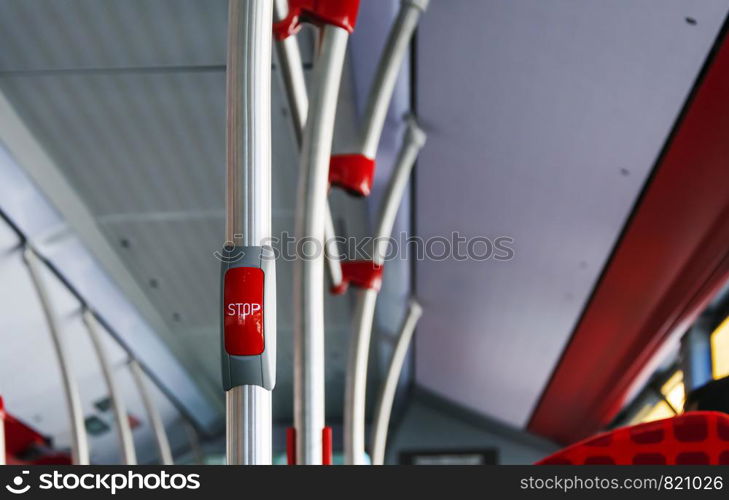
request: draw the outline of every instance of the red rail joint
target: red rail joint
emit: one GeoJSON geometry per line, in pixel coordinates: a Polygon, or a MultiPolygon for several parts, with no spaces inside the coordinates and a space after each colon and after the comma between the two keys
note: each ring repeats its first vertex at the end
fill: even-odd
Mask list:
{"type": "Polygon", "coordinates": [[[322,465],[333,465],[333,452],[332,427],[324,427],[322,431],[322,465]]]}
{"type": "Polygon", "coordinates": [[[286,439],[287,465],[296,465],[296,429],[292,427],[286,429],[286,439]]]}
{"type": "Polygon", "coordinates": [[[273,31],[276,39],[282,40],[297,33],[303,20],[319,25],[326,24],[337,26],[352,34],[356,24],[360,0],[289,0],[289,11],[285,19],[274,23],[273,31]]]}
{"type": "Polygon", "coordinates": [[[379,291],[381,287],[382,279],[383,266],[370,261],[346,261],[341,263],[342,271],[342,283],[331,288],[331,293],[335,295],[340,295],[346,292],[350,284],[359,288],[368,289],[379,291]]]}
{"type": "Polygon", "coordinates": [[[341,188],[355,196],[367,196],[371,193],[375,169],[375,160],[360,154],[344,154],[342,155],[336,155],[331,157],[329,173],[329,180],[330,184],[341,188]]]}
{"type": "MultiPolygon", "coordinates": [[[[331,427],[324,427],[322,430],[322,465],[333,465],[332,431],[331,427]]],[[[287,429],[286,437],[287,445],[287,465],[296,465],[296,429],[292,427],[287,429]]]]}

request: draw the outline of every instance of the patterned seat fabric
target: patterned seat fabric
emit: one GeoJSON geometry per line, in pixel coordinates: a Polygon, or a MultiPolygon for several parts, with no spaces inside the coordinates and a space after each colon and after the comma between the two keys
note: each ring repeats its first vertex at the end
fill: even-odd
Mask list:
{"type": "Polygon", "coordinates": [[[537,465],[593,465],[600,464],[633,465],[645,464],[660,465],[729,464],[729,415],[718,412],[689,412],[682,415],[662,420],[616,429],[576,443],[538,462],[537,465]]]}

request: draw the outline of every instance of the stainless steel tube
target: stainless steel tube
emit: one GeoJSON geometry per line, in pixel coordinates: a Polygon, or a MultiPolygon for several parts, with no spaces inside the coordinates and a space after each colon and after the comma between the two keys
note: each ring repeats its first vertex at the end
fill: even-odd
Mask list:
{"type": "Polygon", "coordinates": [[[331,211],[328,202],[325,211],[325,255],[328,273],[330,280],[330,287],[337,288],[341,285],[343,278],[343,274],[337,241],[335,228],[331,211]]]}
{"type": "Polygon", "coordinates": [[[363,121],[360,138],[359,152],[369,158],[375,158],[387,113],[402,63],[410,41],[417,26],[421,14],[427,7],[430,0],[402,0],[400,10],[391,30],[379,63],[369,95],[363,121]]]}
{"type": "Polygon", "coordinates": [[[384,461],[388,429],[393,402],[403,365],[416,325],[422,314],[422,307],[414,300],[410,302],[406,317],[401,327],[385,378],[378,398],[374,418],[372,434],[372,465],[382,465],[384,461]]]}
{"type": "Polygon", "coordinates": [[[380,210],[375,236],[375,247],[373,251],[373,259],[376,264],[382,265],[395,221],[411,172],[421,148],[425,145],[426,134],[418,125],[414,117],[410,116],[406,120],[406,128],[403,143],[387,186],[380,210]]]}
{"type": "Polygon", "coordinates": [[[27,247],[24,253],[24,258],[36,291],[41,303],[51,336],[61,372],[64,391],[71,424],[72,448],[72,460],[75,465],[89,465],[89,449],[81,403],[77,385],[72,371],[67,353],[51,300],[41,275],[40,261],[33,249],[27,247]]]}
{"type": "Polygon", "coordinates": [[[272,459],[271,444],[272,440],[271,425],[271,392],[259,386],[251,385],[237,386],[226,393],[226,410],[230,422],[239,424],[239,430],[232,425],[227,425],[227,446],[226,451],[229,465],[271,465],[272,459]]]}
{"type": "Polygon", "coordinates": [[[325,425],[324,410],[325,389],[324,372],[324,255],[325,220],[329,162],[333,135],[334,121],[348,34],[343,28],[327,25],[321,29],[312,80],[312,91],[308,116],[303,138],[296,210],[296,239],[310,244],[306,249],[309,256],[299,255],[295,263],[294,271],[294,417],[296,432],[297,464],[322,464],[322,431],[325,425]]]}
{"type": "MultiPolygon", "coordinates": [[[[271,227],[271,51],[273,2],[269,0],[230,0],[227,65],[227,158],[226,241],[245,246],[260,246],[270,243],[271,227]]],[[[234,387],[226,393],[226,413],[227,463],[231,465],[246,464],[271,464],[271,392],[258,386],[245,385],[234,387]]]]}
{"type": "MultiPolygon", "coordinates": [[[[298,43],[295,37],[289,37],[282,40],[277,40],[275,44],[277,51],[279,66],[286,93],[296,139],[300,148],[302,144],[303,134],[306,123],[309,105],[305,78],[301,56],[298,43]]],[[[336,287],[342,283],[342,275],[341,262],[335,238],[336,234],[330,207],[327,200],[325,212],[325,254],[328,272],[331,286],[336,287]]],[[[274,9],[274,17],[279,21],[285,18],[288,12],[288,0],[275,0],[274,9]]]]}
{"type": "Polygon", "coordinates": [[[345,388],[344,429],[344,457],[346,465],[365,465],[365,414],[367,370],[371,332],[377,296],[377,291],[370,289],[364,289],[356,291],[356,302],[353,323],[354,327],[350,341],[349,355],[346,374],[345,388]]]}
{"type": "MultiPolygon", "coordinates": [[[[281,40],[276,40],[275,45],[277,53],[280,71],[284,85],[295,134],[299,148],[302,144],[304,127],[307,119],[308,107],[308,97],[300,49],[296,37],[292,36],[281,40]]],[[[278,21],[285,19],[288,12],[288,0],[274,0],[274,18],[278,21]]]]}
{"type": "Polygon", "coordinates": [[[119,390],[99,333],[99,324],[92,312],[85,308],[82,316],[87,329],[101,367],[103,376],[109,392],[115,417],[123,463],[126,465],[136,465],[136,457],[133,438],[125,404],[119,390]]]}
{"type": "Polygon", "coordinates": [[[272,3],[268,0],[229,0],[229,27],[227,77],[227,211],[226,240],[245,246],[261,245],[271,234],[271,118],[270,114],[271,86],[271,59],[272,3]]]}
{"type": "MultiPolygon", "coordinates": [[[[377,294],[375,290],[367,289],[357,291],[355,311],[346,377],[344,420],[344,443],[345,463],[355,465],[364,463],[365,449],[365,411],[367,372],[370,341],[377,294]]],[[[376,233],[373,259],[375,263],[382,264],[385,250],[404,191],[408,178],[419,152],[425,141],[425,134],[417,125],[414,120],[410,119],[401,149],[380,210],[376,233]]]]}
{"type": "Polygon", "coordinates": [[[155,437],[162,465],[173,465],[173,459],[170,446],[165,428],[157,407],[152,399],[147,387],[144,374],[140,366],[136,360],[131,359],[128,364],[131,373],[143,402],[146,411],[155,437]]]}

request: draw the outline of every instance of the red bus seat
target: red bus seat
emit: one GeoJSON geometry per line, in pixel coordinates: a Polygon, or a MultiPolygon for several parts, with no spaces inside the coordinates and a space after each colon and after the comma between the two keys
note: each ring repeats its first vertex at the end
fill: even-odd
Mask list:
{"type": "Polygon", "coordinates": [[[705,411],[707,412],[690,412],[671,418],[616,429],[576,443],[538,462],[537,465],[596,465],[601,464],[632,465],[649,464],[654,465],[729,464],[729,415],[723,413],[705,411]]]}

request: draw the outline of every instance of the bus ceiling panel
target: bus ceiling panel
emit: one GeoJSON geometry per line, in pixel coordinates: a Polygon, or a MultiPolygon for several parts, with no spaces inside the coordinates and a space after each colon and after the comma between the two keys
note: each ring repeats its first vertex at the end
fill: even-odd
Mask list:
{"type": "MultiPolygon", "coordinates": [[[[55,234],[63,229],[63,221],[59,213],[48,205],[42,194],[32,184],[26,172],[18,167],[15,159],[3,141],[3,137],[0,137],[0,177],[3,181],[0,187],[3,196],[2,203],[3,209],[14,216],[14,224],[22,228],[24,233],[33,237],[43,237],[43,235],[55,234]],[[38,207],[33,210],[24,210],[24,207],[32,207],[38,207]]],[[[11,226],[3,223],[3,231],[16,232],[11,226]]],[[[0,127],[7,126],[7,121],[0,119],[0,127]]],[[[5,138],[7,141],[7,134],[2,134],[5,138]]],[[[19,235],[15,234],[17,240],[19,235]]]]}
{"type": "Polygon", "coordinates": [[[224,184],[225,122],[216,118],[224,115],[225,72],[209,73],[164,73],[97,75],[54,75],[38,77],[0,77],[0,88],[27,126],[57,163],[70,184],[84,197],[84,201],[96,217],[130,215],[158,211],[182,216],[192,211],[200,211],[203,215],[223,217],[221,209],[224,195],[224,184]]]}
{"type": "Polygon", "coordinates": [[[153,68],[206,70],[217,67],[220,72],[224,69],[227,25],[227,0],[130,0],[106,2],[95,0],[34,1],[0,0],[0,44],[4,49],[0,55],[0,74],[8,72],[25,73],[53,71],[142,70],[153,68]]]}
{"type": "MultiPolygon", "coordinates": [[[[477,260],[486,252],[485,242],[477,243],[472,258],[426,259],[417,263],[417,291],[426,310],[416,337],[417,379],[420,384],[463,405],[518,426],[525,425],[550,376],[715,39],[729,8],[729,1],[650,0],[642,2],[461,0],[452,2],[432,2],[418,33],[417,89],[419,114],[430,135],[420,157],[417,176],[417,229],[422,238],[450,237],[453,230],[468,238],[509,236],[512,252],[496,252],[502,259],[477,260]]],[[[433,250],[441,254],[442,243],[433,250]]]]}
{"type": "MultiPolygon", "coordinates": [[[[57,210],[50,205],[45,195],[15,161],[19,159],[40,159],[32,164],[37,167],[49,161],[35,142],[27,143],[32,136],[21,133],[24,129],[13,118],[13,113],[2,113],[0,121],[1,140],[8,146],[2,150],[2,167],[3,181],[0,185],[0,208],[18,228],[57,269],[61,269],[65,278],[112,327],[129,349],[144,363],[203,429],[214,430],[220,425],[220,416],[185,370],[150,328],[135,306],[99,264],[97,259],[70,229],[68,219],[60,219],[61,210],[57,210]]],[[[22,318],[30,319],[28,308],[18,308],[17,311],[26,311],[25,316],[19,317],[17,326],[7,330],[11,332],[23,332],[22,318]]],[[[36,382],[35,378],[27,378],[29,382],[36,382]]],[[[2,281],[15,284],[17,280],[2,281]]],[[[45,339],[45,345],[51,346],[49,340],[45,339]]],[[[17,248],[14,253],[21,254],[17,248]]],[[[42,327],[39,332],[46,333],[42,327]]]]}
{"type": "Polygon", "coordinates": [[[572,441],[590,434],[612,420],[635,384],[660,357],[663,346],[678,341],[729,282],[729,188],[726,159],[729,155],[729,107],[725,92],[729,86],[729,43],[724,30],[663,152],[650,182],[642,196],[559,363],[530,421],[531,429],[564,442],[572,441]]]}
{"type": "Polygon", "coordinates": [[[7,224],[0,224],[0,255],[11,254],[15,252],[22,245],[21,239],[15,231],[7,224]]]}

